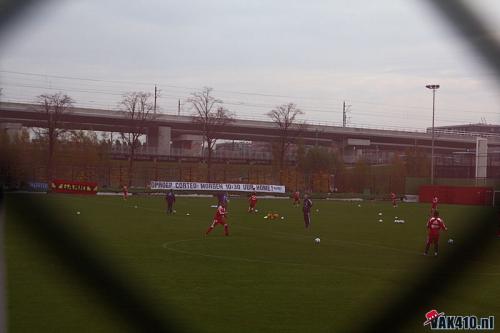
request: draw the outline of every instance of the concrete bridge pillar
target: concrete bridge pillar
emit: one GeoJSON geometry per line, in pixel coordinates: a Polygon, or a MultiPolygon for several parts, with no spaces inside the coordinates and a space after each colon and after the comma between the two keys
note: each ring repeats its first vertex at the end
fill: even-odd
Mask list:
{"type": "Polygon", "coordinates": [[[147,141],[148,147],[153,152],[159,155],[171,155],[171,127],[163,126],[159,126],[157,127],[153,127],[148,129],[147,137],[147,141]]]}
{"type": "Polygon", "coordinates": [[[478,137],[476,139],[476,143],[475,166],[475,175],[476,179],[484,179],[487,177],[488,155],[488,141],[486,138],[482,138],[478,137]]]}
{"type": "Polygon", "coordinates": [[[22,129],[22,124],[20,123],[0,123],[0,130],[5,133],[6,133],[10,141],[14,141],[16,138],[20,137],[22,129]]]}

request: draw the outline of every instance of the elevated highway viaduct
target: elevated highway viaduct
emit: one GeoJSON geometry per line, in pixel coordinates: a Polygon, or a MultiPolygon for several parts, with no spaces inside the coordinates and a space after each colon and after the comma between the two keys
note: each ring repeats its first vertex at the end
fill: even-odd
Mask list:
{"type": "MultiPolygon", "coordinates": [[[[306,123],[301,128],[292,130],[290,134],[292,141],[296,141],[300,138],[306,144],[316,144],[324,146],[336,145],[343,148],[351,146],[367,149],[394,150],[400,150],[410,147],[417,147],[430,150],[432,134],[426,132],[373,129],[367,128],[345,127],[306,123]]],[[[170,155],[172,143],[195,136],[201,137],[202,133],[200,126],[193,122],[192,116],[183,116],[164,114],[157,114],[155,118],[146,122],[144,128],[144,133],[147,137],[148,144],[159,155],[170,155]]],[[[134,126],[123,111],[74,107],[61,117],[62,124],[64,128],[113,132],[126,132],[134,126]]],[[[221,139],[272,142],[279,139],[279,132],[276,124],[266,120],[251,120],[237,119],[229,125],[219,130],[221,139]]],[[[44,127],[47,121],[42,113],[39,105],[31,104],[1,102],[0,107],[0,124],[6,131],[21,127],[44,127]]],[[[476,136],[453,133],[442,133],[438,131],[435,135],[435,148],[437,153],[474,151],[476,144],[476,136]]],[[[500,137],[493,136],[488,138],[489,147],[500,147],[500,137]]]]}

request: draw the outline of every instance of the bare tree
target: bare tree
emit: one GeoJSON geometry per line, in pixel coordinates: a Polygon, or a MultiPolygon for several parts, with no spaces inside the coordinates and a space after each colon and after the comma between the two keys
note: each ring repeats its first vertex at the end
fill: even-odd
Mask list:
{"type": "Polygon", "coordinates": [[[141,146],[140,138],[146,134],[148,122],[154,118],[153,112],[154,106],[151,100],[151,94],[144,92],[127,92],[123,97],[119,105],[128,121],[126,126],[120,133],[121,138],[128,145],[128,157],[129,161],[128,168],[128,186],[132,185],[132,180],[134,160],[137,149],[141,146]]]}
{"type": "Polygon", "coordinates": [[[212,155],[216,142],[219,137],[221,129],[234,121],[233,115],[225,108],[224,109],[222,100],[217,99],[211,96],[212,88],[206,87],[201,91],[197,92],[193,92],[187,100],[193,110],[193,122],[199,125],[203,133],[203,146],[206,142],[207,152],[207,182],[211,182],[211,173],[212,155]]]}
{"type": "Polygon", "coordinates": [[[45,126],[36,130],[36,133],[42,141],[45,141],[47,145],[47,180],[51,182],[53,175],[53,171],[54,155],[58,141],[66,130],[63,126],[62,121],[63,115],[73,106],[74,100],[67,95],[60,92],[53,94],[44,94],[37,96],[37,101],[40,106],[39,110],[42,114],[45,122],[45,126]]]}
{"type": "Polygon", "coordinates": [[[278,156],[280,175],[280,182],[282,182],[281,177],[285,159],[286,153],[290,144],[292,135],[295,131],[296,135],[303,125],[296,122],[296,117],[304,113],[293,103],[289,103],[287,104],[279,105],[274,109],[267,113],[267,114],[275,124],[279,127],[279,131],[278,156]]]}

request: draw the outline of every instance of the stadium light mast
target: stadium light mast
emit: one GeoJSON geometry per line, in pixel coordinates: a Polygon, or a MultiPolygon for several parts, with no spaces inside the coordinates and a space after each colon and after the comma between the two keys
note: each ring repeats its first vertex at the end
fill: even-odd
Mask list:
{"type": "Polygon", "coordinates": [[[431,185],[434,185],[434,147],[435,133],[434,129],[435,119],[435,94],[436,90],[440,88],[440,85],[434,84],[429,84],[431,85],[426,85],[426,88],[431,89],[433,93],[432,112],[432,134],[431,155],[431,185]]]}

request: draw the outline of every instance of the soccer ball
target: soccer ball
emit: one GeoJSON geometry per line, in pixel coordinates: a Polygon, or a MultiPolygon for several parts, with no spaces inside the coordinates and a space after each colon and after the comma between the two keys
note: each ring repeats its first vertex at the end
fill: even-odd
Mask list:
{"type": "Polygon", "coordinates": [[[190,216],[190,213],[186,213],[186,216],[190,216]]]}
{"type": "Polygon", "coordinates": [[[382,216],[382,213],[380,212],[377,214],[380,216],[382,216]]]}
{"type": "Polygon", "coordinates": [[[281,219],[284,220],[284,216],[281,216],[281,219]]]}
{"type": "Polygon", "coordinates": [[[448,241],[448,245],[449,243],[450,245],[454,243],[454,240],[450,238],[448,241]]]}
{"type": "Polygon", "coordinates": [[[137,204],[136,206],[135,204],[134,208],[138,208],[137,204]]]}
{"type": "Polygon", "coordinates": [[[381,219],[379,219],[378,222],[383,222],[383,220],[381,219]]]}
{"type": "Polygon", "coordinates": [[[80,215],[80,211],[77,211],[76,214],[79,215],[80,215]]]}
{"type": "Polygon", "coordinates": [[[316,244],[319,244],[321,240],[319,239],[321,238],[315,238],[314,241],[316,244]]]}
{"type": "Polygon", "coordinates": [[[258,211],[258,209],[255,209],[256,214],[258,211]]]}

